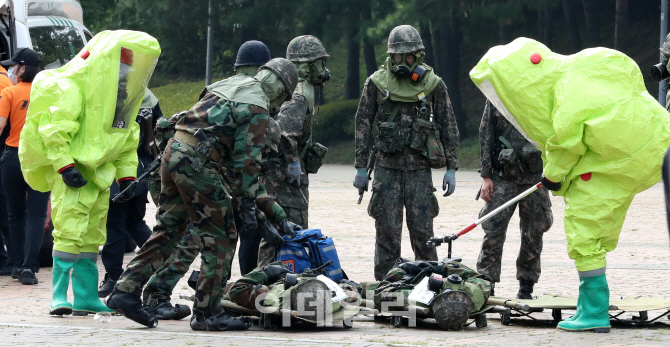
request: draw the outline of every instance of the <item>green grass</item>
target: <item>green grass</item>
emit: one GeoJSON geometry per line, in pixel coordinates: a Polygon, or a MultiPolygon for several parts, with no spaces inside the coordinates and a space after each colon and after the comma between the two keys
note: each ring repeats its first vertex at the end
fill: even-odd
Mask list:
{"type": "Polygon", "coordinates": [[[183,110],[189,109],[198,101],[198,97],[205,85],[204,79],[200,81],[192,82],[178,82],[164,85],[159,87],[153,88],[151,90],[158,99],[162,111],[165,117],[169,118],[172,115],[183,110]]]}

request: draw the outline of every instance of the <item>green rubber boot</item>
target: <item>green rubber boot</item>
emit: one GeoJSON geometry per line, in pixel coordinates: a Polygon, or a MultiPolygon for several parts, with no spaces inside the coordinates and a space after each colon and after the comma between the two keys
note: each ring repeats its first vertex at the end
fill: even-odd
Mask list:
{"type": "Polygon", "coordinates": [[[70,274],[74,264],[74,260],[69,261],[65,259],[53,256],[53,266],[52,289],[52,301],[50,309],[50,315],[67,315],[72,314],[73,311],[72,304],[67,301],[67,291],[69,286],[70,274]]]}
{"type": "Polygon", "coordinates": [[[90,313],[105,312],[114,312],[104,304],[98,297],[98,281],[99,277],[97,265],[94,259],[86,259],[78,258],[74,264],[72,280],[73,284],[74,302],[73,308],[74,310],[73,315],[80,316],[86,315],[90,313]]]}
{"type": "Polygon", "coordinates": [[[605,274],[592,277],[582,277],[580,282],[578,304],[576,313],[572,320],[564,320],[558,324],[558,329],[566,331],[578,332],[587,331],[593,331],[597,333],[609,333],[611,328],[609,314],[609,290],[605,274]]]}

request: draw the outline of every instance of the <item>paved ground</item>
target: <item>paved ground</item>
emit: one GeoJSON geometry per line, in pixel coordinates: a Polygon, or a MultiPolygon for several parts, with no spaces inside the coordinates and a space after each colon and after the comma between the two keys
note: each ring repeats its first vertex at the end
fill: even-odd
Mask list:
{"type": "MultiPolygon", "coordinates": [[[[47,316],[50,299],[51,269],[42,269],[38,275],[41,282],[34,286],[25,286],[6,277],[0,277],[0,345],[116,345],[120,346],[141,345],[153,346],[192,345],[253,345],[257,346],[360,345],[392,344],[403,345],[498,345],[505,346],[534,345],[653,346],[670,345],[670,329],[663,325],[647,328],[616,326],[610,334],[579,334],[559,332],[550,324],[518,319],[510,326],[501,325],[496,314],[489,315],[489,326],[484,329],[469,327],[463,332],[444,332],[427,323],[415,328],[392,329],[384,320],[355,322],[353,329],[345,331],[339,327],[328,329],[262,331],[257,326],[240,333],[195,333],[188,327],[188,318],[181,321],[161,321],[156,329],[145,329],[122,317],[115,317],[107,324],[94,322],[92,316],[57,318],[47,316]]],[[[630,209],[617,250],[608,254],[608,276],[612,300],[631,295],[642,295],[669,299],[670,253],[661,184],[637,196],[630,209]]],[[[354,281],[371,280],[374,245],[374,222],[367,216],[366,207],[370,194],[366,193],[363,204],[356,206],[357,192],[351,185],[354,169],[346,166],[326,165],[311,180],[310,226],[320,228],[335,239],[343,267],[354,281]]],[[[555,293],[577,296],[578,279],[571,260],[567,257],[563,223],[563,199],[552,197],[555,224],[544,238],[543,273],[534,294],[555,293]]],[[[458,186],[453,196],[447,198],[438,196],[442,211],[435,221],[437,235],[451,234],[474,221],[483,202],[473,200],[480,183],[477,172],[457,172],[458,186]]],[[[516,293],[515,262],[519,246],[518,217],[511,223],[504,254],[502,282],[496,288],[496,295],[513,297],[516,293]]],[[[481,229],[476,229],[454,243],[454,255],[462,257],[465,264],[474,266],[481,243],[481,229]]],[[[189,304],[178,296],[192,293],[183,279],[176,288],[173,302],[189,304]]],[[[403,257],[413,257],[406,232],[403,241],[403,257]]],[[[433,176],[439,194],[443,171],[436,171],[433,176]]],[[[239,277],[239,268],[237,262],[233,266],[233,278],[239,277]]],[[[447,256],[446,246],[438,249],[439,257],[447,256]]],[[[539,313],[537,317],[550,319],[549,313],[539,313]]],[[[663,311],[650,311],[650,315],[660,315],[663,311]]],[[[658,321],[670,324],[666,316],[658,321]]],[[[192,268],[200,266],[198,259],[192,268]]],[[[627,312],[623,317],[631,318],[627,312]]]]}

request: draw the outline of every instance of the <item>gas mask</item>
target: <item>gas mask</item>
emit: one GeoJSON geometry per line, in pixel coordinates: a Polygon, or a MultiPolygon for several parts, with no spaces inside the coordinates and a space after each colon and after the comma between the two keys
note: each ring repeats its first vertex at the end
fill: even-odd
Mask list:
{"type": "Polygon", "coordinates": [[[668,60],[669,62],[669,57],[664,54],[663,57],[664,58],[663,62],[652,66],[651,69],[651,75],[654,80],[658,82],[660,82],[669,78],[670,78],[670,73],[667,68],[668,60]]]}
{"type": "Polygon", "coordinates": [[[323,58],[309,63],[309,79],[310,83],[317,85],[322,84],[326,82],[331,78],[331,72],[327,69],[326,64],[326,59],[323,58]]]}
{"type": "Polygon", "coordinates": [[[427,70],[421,66],[423,59],[425,56],[425,52],[421,51],[417,52],[400,54],[391,54],[390,57],[392,67],[391,68],[392,73],[396,75],[399,78],[409,78],[413,81],[419,83],[423,80],[426,74],[427,70]]]}
{"type": "Polygon", "coordinates": [[[286,99],[287,96],[283,82],[270,70],[266,69],[262,69],[255,77],[261,84],[263,90],[270,101],[269,110],[268,110],[271,114],[278,113],[281,106],[286,99]]]}
{"type": "Polygon", "coordinates": [[[127,129],[130,123],[135,120],[137,113],[137,106],[144,97],[149,79],[157,61],[156,57],[151,56],[122,47],[120,57],[118,79],[117,92],[115,104],[115,112],[112,128],[127,129]]]}

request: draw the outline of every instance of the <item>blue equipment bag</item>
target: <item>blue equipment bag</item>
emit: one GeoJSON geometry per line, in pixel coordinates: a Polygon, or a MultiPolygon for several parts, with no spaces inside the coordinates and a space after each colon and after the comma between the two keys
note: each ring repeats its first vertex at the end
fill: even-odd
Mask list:
{"type": "Polygon", "coordinates": [[[333,260],[332,264],[324,268],[324,275],[337,283],[343,278],[343,274],[333,239],[323,235],[319,229],[298,230],[295,238],[291,238],[287,235],[283,237],[286,242],[285,246],[277,248],[277,260],[283,262],[289,269],[297,274],[302,274],[306,268],[314,269],[319,267],[330,260],[333,260]]]}

